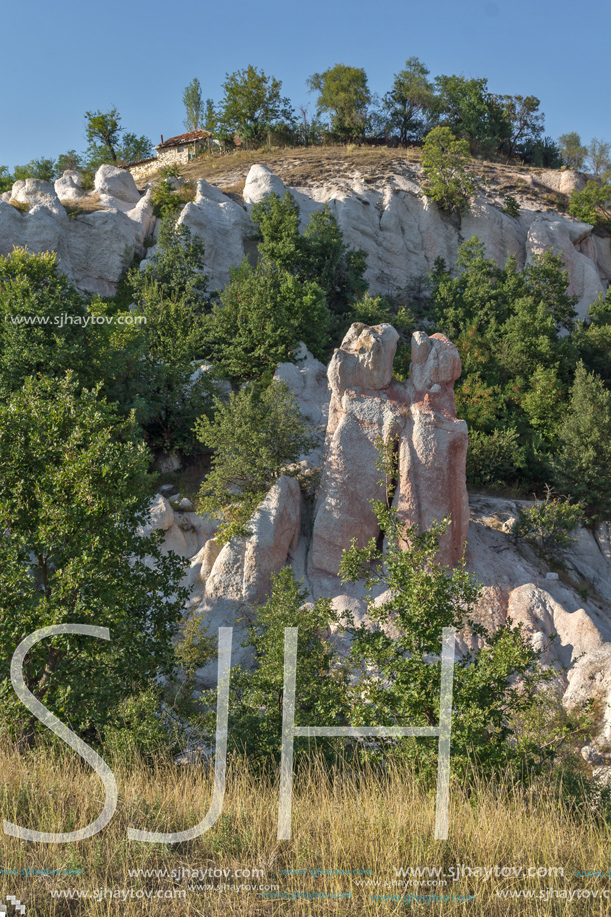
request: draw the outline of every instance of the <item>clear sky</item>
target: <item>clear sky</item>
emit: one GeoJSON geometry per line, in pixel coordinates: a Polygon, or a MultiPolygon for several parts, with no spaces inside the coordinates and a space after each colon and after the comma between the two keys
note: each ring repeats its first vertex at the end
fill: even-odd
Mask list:
{"type": "Polygon", "coordinates": [[[229,5],[208,0],[177,0],[173,2],[108,0],[103,5],[73,0],[25,0],[19,3],[7,0],[1,5],[0,74],[0,163],[11,168],[43,155],[54,158],[69,149],[84,150],[84,111],[118,107],[125,129],[150,137],[154,141],[183,132],[182,94],[185,86],[197,75],[205,96],[219,100],[225,74],[252,64],[283,81],[283,92],[297,105],[309,101],[305,78],[338,62],[366,68],[371,90],[383,94],[408,57],[418,56],[434,75],[454,73],[487,78],[491,92],[536,94],[546,115],[546,133],[554,137],[573,129],[587,142],[594,136],[610,140],[610,68],[611,3],[607,0],[590,0],[589,4],[565,0],[320,0],[234,0],[229,5]]]}

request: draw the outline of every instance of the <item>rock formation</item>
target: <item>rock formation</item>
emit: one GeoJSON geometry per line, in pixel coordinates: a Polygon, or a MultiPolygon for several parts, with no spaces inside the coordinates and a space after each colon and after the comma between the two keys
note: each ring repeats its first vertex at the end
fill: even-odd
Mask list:
{"type": "MultiPolygon", "coordinates": [[[[536,195],[522,200],[518,218],[502,212],[503,196],[484,188],[474,201],[471,212],[459,219],[446,215],[422,193],[420,167],[412,162],[401,172],[372,183],[363,181],[357,174],[348,180],[341,177],[307,189],[289,188],[300,209],[303,226],[312,214],[326,205],[337,220],[347,245],[364,250],[367,256],[366,278],[372,292],[399,292],[430,271],[437,256],[454,265],[460,242],[475,235],[484,243],[485,253],[501,267],[512,254],[521,269],[534,255],[551,249],[561,254],[569,274],[570,290],[578,299],[578,312],[582,318],[599,293],[605,291],[611,278],[611,239],[593,234],[591,226],[549,208],[537,190],[567,193],[583,185],[583,175],[569,170],[544,170],[536,174],[511,173],[512,181],[536,195]]],[[[14,245],[27,245],[31,251],[56,250],[66,273],[86,292],[112,295],[123,270],[134,254],[145,255],[144,242],[154,240],[155,224],[149,194],[141,198],[130,172],[105,164],[95,176],[95,199],[100,212],[82,213],[68,221],[61,202],[72,206],[87,199],[78,172],[67,172],[53,185],[32,180],[16,183],[12,191],[0,195],[0,255],[10,252],[14,245]],[[9,207],[9,202],[31,206],[28,213],[9,207]]],[[[230,269],[246,256],[256,257],[255,229],[249,217],[250,208],[272,191],[282,196],[287,189],[282,180],[263,165],[252,165],[243,190],[243,204],[203,180],[198,180],[196,199],[185,206],[178,220],[203,239],[211,290],[222,288],[228,282],[230,269]]]]}
{"type": "Polygon", "coordinates": [[[381,533],[370,501],[386,497],[377,466],[378,456],[377,442],[394,440],[398,454],[398,482],[393,502],[403,523],[423,529],[449,516],[452,522],[439,548],[442,563],[457,564],[463,550],[468,522],[468,503],[465,480],[467,430],[465,422],[456,419],[453,386],[462,369],[456,347],[442,335],[414,334],[412,342],[412,368],[408,384],[392,382],[392,366],[398,335],[389,324],[372,328],[354,323],[330,362],[328,375],[332,393],[329,414],[323,475],[315,514],[310,561],[310,570],[337,575],[342,553],[355,537],[360,548],[381,533]]]}

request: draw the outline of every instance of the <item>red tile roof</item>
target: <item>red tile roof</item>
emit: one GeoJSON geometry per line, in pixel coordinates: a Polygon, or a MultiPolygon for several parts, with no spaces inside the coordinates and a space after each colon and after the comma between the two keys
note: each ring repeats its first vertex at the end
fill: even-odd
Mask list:
{"type": "Polygon", "coordinates": [[[212,136],[211,132],[204,130],[195,130],[169,138],[158,145],[157,145],[156,149],[162,149],[187,143],[199,139],[205,139],[212,136]]]}

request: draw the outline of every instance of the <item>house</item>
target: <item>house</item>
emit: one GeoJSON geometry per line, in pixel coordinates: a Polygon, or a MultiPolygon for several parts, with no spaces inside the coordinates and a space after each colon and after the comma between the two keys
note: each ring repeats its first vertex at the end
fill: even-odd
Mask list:
{"type": "Polygon", "coordinates": [[[156,146],[157,156],[160,165],[168,165],[176,163],[187,163],[194,158],[199,150],[209,150],[212,134],[206,130],[195,130],[164,140],[161,134],[161,143],[156,146]]]}
{"type": "Polygon", "coordinates": [[[195,157],[199,150],[210,150],[212,145],[218,143],[212,140],[212,133],[206,130],[194,130],[164,140],[161,134],[161,141],[156,147],[156,156],[134,162],[128,163],[124,168],[130,171],[136,182],[144,180],[161,167],[177,164],[186,164],[195,157]]]}

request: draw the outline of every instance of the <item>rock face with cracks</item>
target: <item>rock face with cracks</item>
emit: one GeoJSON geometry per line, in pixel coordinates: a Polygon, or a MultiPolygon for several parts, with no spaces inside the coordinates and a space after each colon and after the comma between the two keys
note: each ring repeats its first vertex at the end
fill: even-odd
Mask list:
{"type": "Polygon", "coordinates": [[[337,576],[342,553],[355,538],[359,548],[381,533],[370,501],[386,497],[377,466],[379,441],[393,441],[398,455],[398,478],[393,503],[402,522],[423,529],[450,517],[451,523],[440,545],[440,561],[451,565],[458,563],[464,547],[468,522],[468,502],[465,479],[467,430],[465,422],[456,419],[453,386],[462,369],[456,347],[443,335],[414,334],[412,342],[412,370],[408,384],[392,382],[392,363],[399,335],[390,325],[370,327],[354,323],[330,362],[328,375],[332,392],[322,480],[315,514],[310,561],[311,570],[337,576]]]}

